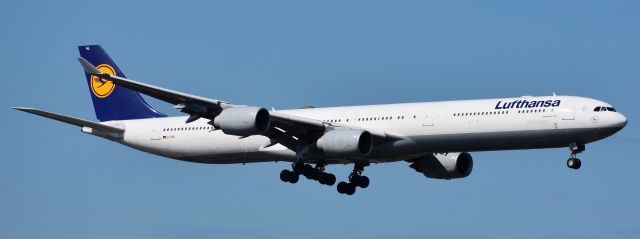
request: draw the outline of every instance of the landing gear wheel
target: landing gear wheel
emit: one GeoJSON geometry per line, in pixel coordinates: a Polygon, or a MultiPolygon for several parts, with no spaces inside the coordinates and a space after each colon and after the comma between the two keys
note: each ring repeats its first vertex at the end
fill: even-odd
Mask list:
{"type": "Polygon", "coordinates": [[[338,183],[337,187],[337,191],[341,194],[345,194],[347,185],[347,183],[342,181],[338,183]]]}
{"type": "Polygon", "coordinates": [[[325,181],[325,184],[329,186],[333,186],[335,184],[336,180],[336,176],[333,174],[328,174],[327,177],[327,181],[325,181]]]}
{"type": "Polygon", "coordinates": [[[369,185],[370,181],[368,177],[366,176],[360,176],[358,180],[358,185],[356,185],[362,188],[367,188],[369,185]]]}
{"type": "Polygon", "coordinates": [[[318,180],[320,183],[326,185],[331,186],[335,184],[336,179],[335,175],[329,173],[325,173],[324,172],[320,173],[320,176],[318,180]]]}
{"type": "Polygon", "coordinates": [[[299,178],[299,174],[298,174],[294,172],[292,172],[289,176],[289,181],[288,181],[289,183],[294,184],[298,182],[299,178]]]}
{"type": "Polygon", "coordinates": [[[303,164],[305,165],[301,167],[302,169],[301,171],[304,176],[308,179],[313,179],[313,175],[315,170],[314,169],[311,165],[307,164],[303,164]]]}
{"type": "Polygon", "coordinates": [[[330,174],[326,173],[323,172],[319,174],[319,176],[318,180],[320,184],[327,185],[328,183],[328,179],[329,175],[330,174]]]}
{"type": "Polygon", "coordinates": [[[572,157],[567,160],[567,166],[570,168],[575,169],[579,169],[581,167],[581,163],[580,159],[572,157]]]}
{"type": "Polygon", "coordinates": [[[370,181],[368,177],[366,176],[359,175],[355,174],[351,175],[351,176],[349,181],[356,186],[363,188],[367,188],[369,185],[370,181]]]}
{"type": "Polygon", "coordinates": [[[280,176],[281,181],[285,182],[289,182],[289,178],[290,178],[291,171],[285,169],[281,171],[280,176]]]}
{"type": "Polygon", "coordinates": [[[345,192],[345,194],[349,195],[353,195],[355,193],[356,189],[356,185],[352,183],[346,183],[345,192]]]}
{"type": "Polygon", "coordinates": [[[293,184],[297,183],[299,179],[299,175],[297,173],[284,169],[286,170],[282,170],[280,174],[280,179],[284,182],[288,182],[293,184]]]}
{"type": "Polygon", "coordinates": [[[339,184],[338,182],[337,188],[338,192],[342,194],[352,195],[355,193],[356,189],[356,185],[352,183],[349,183],[342,181],[339,184]]]}

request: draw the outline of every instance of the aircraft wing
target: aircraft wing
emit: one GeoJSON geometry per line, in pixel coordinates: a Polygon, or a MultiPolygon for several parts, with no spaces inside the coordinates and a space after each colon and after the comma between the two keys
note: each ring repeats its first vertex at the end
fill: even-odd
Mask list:
{"type": "MultiPolygon", "coordinates": [[[[96,75],[117,85],[125,87],[175,105],[174,107],[191,116],[187,119],[187,123],[197,120],[199,118],[206,118],[212,120],[224,109],[233,107],[246,106],[233,104],[225,101],[197,96],[135,81],[114,75],[107,74],[100,71],[88,61],[80,57],[78,59],[86,74],[96,75]]],[[[313,119],[282,113],[275,111],[271,111],[270,114],[272,122],[270,130],[264,135],[272,139],[274,143],[279,143],[295,151],[299,141],[303,140],[309,142],[313,142],[323,135],[327,131],[342,127],[355,128],[350,126],[332,124],[313,119]]],[[[377,142],[383,141],[404,139],[404,136],[370,129],[362,129],[368,131],[375,137],[377,142]]]]}

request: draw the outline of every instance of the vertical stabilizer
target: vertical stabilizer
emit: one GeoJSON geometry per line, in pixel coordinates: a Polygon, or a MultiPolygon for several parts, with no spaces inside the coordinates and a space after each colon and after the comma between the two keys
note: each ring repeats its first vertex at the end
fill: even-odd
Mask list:
{"type": "MultiPolygon", "coordinates": [[[[121,120],[138,119],[165,117],[167,116],[152,108],[141,96],[138,92],[116,85],[111,82],[89,74],[85,73],[94,107],[97,119],[100,121],[121,120]]],[[[100,45],[78,46],[81,57],[87,60],[102,72],[127,78],[115,63],[103,49],[100,45]]]]}

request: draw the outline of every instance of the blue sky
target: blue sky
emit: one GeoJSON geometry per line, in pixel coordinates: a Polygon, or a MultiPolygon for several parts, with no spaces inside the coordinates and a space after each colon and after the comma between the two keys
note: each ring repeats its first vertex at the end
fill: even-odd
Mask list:
{"type": "MultiPolygon", "coordinates": [[[[640,4],[634,1],[187,1],[1,1],[0,6],[0,68],[3,72],[0,99],[2,107],[0,177],[0,238],[298,238],[303,235],[309,238],[636,238],[640,237],[640,162],[634,149],[640,145],[637,103],[640,74],[640,4]],[[280,109],[305,105],[326,106],[484,98],[558,94],[586,96],[607,101],[628,117],[630,124],[621,132],[608,139],[588,145],[579,172],[566,168],[567,149],[555,149],[474,153],[474,173],[466,179],[443,181],[428,179],[409,168],[406,162],[374,165],[365,169],[373,184],[351,197],[338,194],[335,189],[307,180],[294,185],[279,182],[278,174],[288,163],[270,163],[239,165],[200,165],[161,158],[80,133],[80,129],[8,109],[17,105],[32,106],[89,119],[95,119],[86,81],[78,62],[77,44],[102,44],[129,78],[208,97],[280,109]]],[[[352,166],[328,166],[341,180],[346,177],[352,166]]],[[[160,111],[177,115],[170,105],[150,99],[160,111]]]]}

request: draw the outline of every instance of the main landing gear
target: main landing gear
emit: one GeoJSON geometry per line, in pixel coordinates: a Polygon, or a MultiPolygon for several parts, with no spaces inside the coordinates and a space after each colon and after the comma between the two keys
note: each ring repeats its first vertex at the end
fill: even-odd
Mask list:
{"type": "Polygon", "coordinates": [[[575,144],[571,144],[569,148],[571,152],[571,155],[566,164],[570,168],[575,169],[579,169],[581,166],[581,160],[576,157],[578,153],[582,153],[585,149],[585,145],[583,144],[577,144],[573,143],[575,144]]]}
{"type": "Polygon", "coordinates": [[[353,195],[355,192],[357,187],[365,188],[369,186],[370,181],[368,177],[362,175],[363,171],[364,171],[364,167],[369,165],[368,161],[367,163],[355,163],[353,171],[349,177],[349,182],[343,182],[338,183],[337,187],[337,191],[342,194],[353,195]]]}
{"type": "MultiPolygon", "coordinates": [[[[322,163],[319,163],[314,167],[309,164],[305,164],[300,162],[294,162],[292,165],[292,170],[285,169],[280,172],[280,179],[284,182],[288,182],[294,184],[298,182],[301,174],[302,175],[309,179],[313,180],[325,185],[331,186],[336,183],[336,178],[334,174],[324,172],[326,164],[322,163]]],[[[368,161],[363,163],[355,163],[353,171],[350,173],[348,182],[340,182],[337,186],[337,191],[342,194],[352,195],[356,192],[356,187],[365,188],[369,186],[370,181],[368,177],[361,174],[364,172],[364,167],[369,166],[368,161]]]]}
{"type": "Polygon", "coordinates": [[[315,169],[313,166],[299,162],[295,162],[291,165],[293,170],[282,170],[280,174],[280,179],[284,182],[288,182],[294,184],[298,182],[300,174],[309,179],[313,180],[325,185],[331,186],[335,184],[336,178],[334,174],[324,172],[325,168],[325,164],[320,163],[316,164],[315,169]]]}

